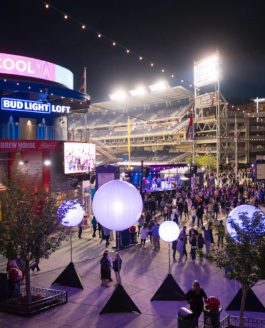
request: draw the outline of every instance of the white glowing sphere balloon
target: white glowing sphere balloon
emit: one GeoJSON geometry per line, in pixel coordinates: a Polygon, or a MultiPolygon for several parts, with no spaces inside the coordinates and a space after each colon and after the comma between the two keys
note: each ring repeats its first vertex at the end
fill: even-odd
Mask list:
{"type": "Polygon", "coordinates": [[[141,196],[139,192],[133,185],[123,181],[119,180],[113,180],[102,185],[96,192],[94,196],[92,205],[93,211],[97,221],[103,226],[111,230],[121,231],[126,229],[132,226],[139,218],[142,212],[143,206],[142,200],[141,196]]]}
{"type": "Polygon", "coordinates": [[[235,230],[232,227],[230,222],[229,224],[229,219],[231,219],[237,224],[241,227],[242,225],[241,218],[240,220],[240,215],[244,213],[248,218],[252,218],[254,213],[256,212],[260,213],[264,215],[264,214],[261,210],[256,207],[252,205],[241,205],[235,208],[230,212],[226,221],[226,225],[227,231],[229,234],[233,239],[237,239],[237,235],[235,230]]]}
{"type": "Polygon", "coordinates": [[[62,225],[69,227],[72,227],[77,225],[80,224],[83,219],[84,215],[84,211],[81,205],[77,201],[71,200],[67,200],[69,201],[65,201],[58,207],[57,214],[59,219],[62,225]]]}
{"type": "Polygon", "coordinates": [[[160,238],[167,242],[171,242],[177,240],[178,236],[179,238],[180,231],[179,226],[173,221],[165,221],[160,225],[159,230],[159,234],[160,238]]]}

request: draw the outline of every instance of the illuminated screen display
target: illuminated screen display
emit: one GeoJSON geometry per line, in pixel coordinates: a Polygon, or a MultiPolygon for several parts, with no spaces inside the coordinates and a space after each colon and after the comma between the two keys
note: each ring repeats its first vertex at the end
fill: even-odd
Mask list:
{"type": "Polygon", "coordinates": [[[96,151],[95,144],[70,142],[64,142],[64,173],[67,174],[83,173],[95,170],[96,156],[96,151]]]}
{"type": "Polygon", "coordinates": [[[28,57],[23,56],[0,53],[0,74],[7,74],[16,75],[35,78],[46,80],[59,83],[73,90],[73,73],[69,70],[65,68],[55,64],[45,61],[28,57]]]}

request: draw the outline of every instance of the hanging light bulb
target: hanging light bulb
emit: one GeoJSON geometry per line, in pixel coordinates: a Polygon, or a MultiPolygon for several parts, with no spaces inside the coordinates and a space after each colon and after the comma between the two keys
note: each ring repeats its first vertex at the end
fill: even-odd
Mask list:
{"type": "Polygon", "coordinates": [[[115,46],[116,46],[116,42],[113,42],[112,45],[115,46]]]}
{"type": "Polygon", "coordinates": [[[140,61],[144,59],[143,58],[141,55],[139,58],[140,61]]]}
{"type": "Polygon", "coordinates": [[[65,21],[66,20],[68,19],[68,15],[66,13],[64,16],[65,21]]]}
{"type": "Polygon", "coordinates": [[[164,73],[166,71],[163,69],[161,69],[161,72],[164,73]]]}
{"type": "Polygon", "coordinates": [[[83,23],[82,28],[83,29],[87,28],[86,27],[83,23]]]}
{"type": "Polygon", "coordinates": [[[154,63],[151,63],[150,66],[153,67],[154,65],[154,63]]]}
{"type": "Polygon", "coordinates": [[[46,3],[45,6],[46,10],[47,9],[50,7],[48,3],[46,3]]]}
{"type": "Polygon", "coordinates": [[[129,48],[128,50],[127,48],[126,53],[129,54],[130,52],[129,48]]]}
{"type": "Polygon", "coordinates": [[[99,37],[97,38],[99,38],[103,37],[102,36],[99,32],[97,36],[99,37]]]}

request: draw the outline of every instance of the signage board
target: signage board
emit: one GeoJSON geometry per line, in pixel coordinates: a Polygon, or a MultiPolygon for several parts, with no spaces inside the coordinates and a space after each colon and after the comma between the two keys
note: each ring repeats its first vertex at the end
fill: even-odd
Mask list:
{"type": "Polygon", "coordinates": [[[69,70],[65,68],[55,64],[45,61],[33,58],[18,55],[14,55],[10,54],[0,53],[0,74],[7,74],[16,75],[46,80],[62,84],[71,89],[73,89],[73,73],[69,70]]]}
{"type": "Polygon", "coordinates": [[[59,149],[59,143],[58,141],[54,141],[34,140],[0,140],[0,152],[6,152],[15,151],[13,152],[22,151],[55,151],[59,149]]]}
{"type": "Polygon", "coordinates": [[[48,114],[53,113],[58,113],[62,114],[69,113],[70,111],[70,106],[55,105],[48,102],[33,101],[20,99],[8,98],[2,98],[1,101],[1,109],[5,111],[29,112],[34,113],[48,114]]]}

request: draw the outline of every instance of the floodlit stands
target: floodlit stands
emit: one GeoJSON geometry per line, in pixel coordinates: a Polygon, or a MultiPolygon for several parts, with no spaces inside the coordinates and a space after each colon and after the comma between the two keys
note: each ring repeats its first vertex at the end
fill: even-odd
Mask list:
{"type": "Polygon", "coordinates": [[[141,96],[128,96],[122,101],[117,99],[109,101],[92,104],[87,113],[78,115],[73,115],[69,121],[69,131],[74,136],[76,141],[89,131],[88,133],[90,141],[99,142],[107,149],[119,159],[122,159],[127,152],[128,138],[128,117],[130,117],[131,160],[166,161],[171,161],[178,156],[187,152],[187,147],[182,149],[176,149],[176,145],[180,145],[181,141],[185,139],[186,131],[189,121],[189,114],[193,106],[192,92],[181,86],[171,88],[169,86],[162,90],[153,91],[141,96]],[[156,155],[151,150],[152,146],[157,146],[156,155]],[[86,133],[82,132],[86,128],[86,133]]]}

